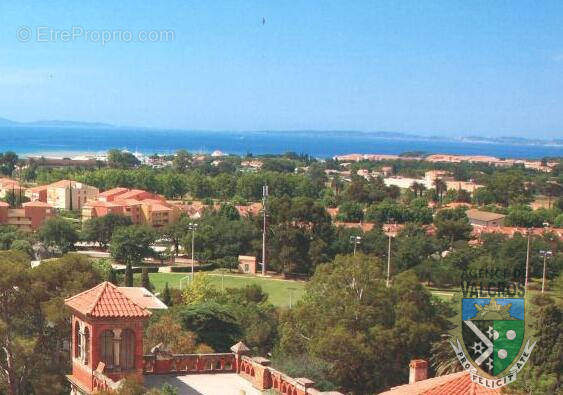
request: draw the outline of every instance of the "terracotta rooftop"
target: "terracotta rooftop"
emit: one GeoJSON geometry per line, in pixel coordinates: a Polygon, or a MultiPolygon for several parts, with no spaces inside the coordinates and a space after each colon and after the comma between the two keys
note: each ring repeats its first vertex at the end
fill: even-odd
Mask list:
{"type": "Polygon", "coordinates": [[[72,182],[71,180],[61,180],[48,185],[47,186],[48,188],[53,187],[61,187],[61,188],[65,187],[65,188],[70,186],[72,182]]]}
{"type": "Polygon", "coordinates": [[[108,202],[96,200],[91,200],[87,202],[86,202],[83,207],[122,207],[122,205],[117,203],[112,202],[108,202]]]}
{"type": "Polygon", "coordinates": [[[66,305],[82,314],[90,317],[105,318],[138,317],[149,317],[151,313],[147,310],[135,302],[117,287],[111,283],[104,282],[94,287],[65,300],[66,305]]]}
{"type": "Polygon", "coordinates": [[[368,232],[372,230],[376,224],[372,223],[368,223],[364,222],[364,223],[343,222],[334,222],[334,226],[338,227],[351,228],[356,228],[360,229],[364,232],[368,232]]]}
{"type": "Polygon", "coordinates": [[[16,180],[15,180],[8,178],[0,178],[0,186],[3,188],[21,188],[19,182],[16,180]]]}
{"type": "Polygon", "coordinates": [[[119,195],[119,199],[125,200],[130,199],[136,199],[138,196],[149,192],[143,190],[135,189],[131,189],[133,190],[129,190],[129,191],[119,195]]]}
{"type": "Polygon", "coordinates": [[[110,196],[118,195],[129,191],[129,189],[120,187],[116,187],[118,188],[113,188],[105,191],[99,194],[99,196],[107,197],[110,196]]]}
{"type": "Polygon", "coordinates": [[[474,226],[472,233],[474,237],[478,237],[482,234],[493,233],[501,234],[505,235],[509,237],[513,237],[517,233],[522,234],[520,235],[525,236],[528,230],[534,235],[538,236],[542,236],[546,233],[550,233],[556,237],[560,240],[563,240],[563,228],[554,228],[550,227],[542,228],[530,228],[530,229],[518,227],[489,226],[488,226],[474,226]]]}
{"type": "Polygon", "coordinates": [[[50,186],[47,185],[39,185],[41,186],[37,186],[30,188],[26,189],[31,192],[39,192],[45,190],[50,186]]]}
{"type": "Polygon", "coordinates": [[[41,207],[52,208],[52,205],[48,204],[44,202],[38,201],[31,201],[22,204],[23,207],[41,207]]]}
{"type": "Polygon", "coordinates": [[[455,373],[419,381],[413,384],[408,384],[395,387],[388,391],[381,393],[391,395],[446,395],[486,395],[501,394],[501,389],[492,390],[472,382],[467,371],[455,373]]]}

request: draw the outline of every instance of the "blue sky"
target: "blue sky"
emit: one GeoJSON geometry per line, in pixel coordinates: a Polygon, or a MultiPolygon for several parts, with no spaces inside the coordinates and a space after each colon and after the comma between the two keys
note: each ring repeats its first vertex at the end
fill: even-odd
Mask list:
{"type": "Polygon", "coordinates": [[[3,0],[0,4],[0,116],[21,121],[44,119],[65,119],[151,127],[217,130],[290,130],[294,129],[339,130],[382,130],[441,135],[483,135],[488,136],[563,137],[563,1],[297,1],[186,1],[25,1],[3,0]],[[127,42],[117,39],[105,44],[83,35],[67,41],[58,39],[38,41],[38,32],[72,31],[73,27],[93,32],[128,31],[135,37],[141,31],[173,31],[174,39],[160,42],[127,42]],[[28,42],[18,41],[18,32],[22,27],[32,33],[28,42]]]}

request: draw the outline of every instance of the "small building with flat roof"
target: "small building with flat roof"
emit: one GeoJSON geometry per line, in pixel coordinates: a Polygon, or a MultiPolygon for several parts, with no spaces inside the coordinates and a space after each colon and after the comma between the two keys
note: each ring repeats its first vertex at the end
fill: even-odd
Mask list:
{"type": "Polygon", "coordinates": [[[466,210],[466,214],[469,220],[472,225],[483,226],[504,226],[504,221],[505,215],[491,212],[483,211],[475,209],[466,210]]]}

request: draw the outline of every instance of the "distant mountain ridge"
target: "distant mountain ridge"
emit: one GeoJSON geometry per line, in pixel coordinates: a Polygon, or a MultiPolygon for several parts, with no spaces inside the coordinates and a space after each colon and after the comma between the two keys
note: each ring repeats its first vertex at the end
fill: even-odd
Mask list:
{"type": "MultiPolygon", "coordinates": [[[[464,136],[456,137],[431,135],[427,136],[410,133],[387,131],[370,131],[348,130],[295,130],[291,131],[275,130],[261,130],[259,131],[237,131],[240,133],[248,132],[255,133],[287,133],[304,134],[325,133],[347,135],[368,135],[372,137],[377,137],[389,139],[401,139],[432,140],[457,141],[472,143],[490,143],[503,144],[526,145],[548,145],[563,146],[563,139],[559,138],[545,139],[517,137],[512,136],[494,137],[470,136],[464,136]]],[[[120,126],[99,122],[87,122],[63,120],[44,120],[28,122],[20,122],[0,117],[0,127],[4,126],[17,127],[50,127],[73,128],[86,128],[109,129],[119,128],[150,129],[154,128],[141,127],[120,126]]],[[[189,130],[187,129],[176,129],[179,130],[189,130]]]]}
{"type": "Polygon", "coordinates": [[[48,127],[66,127],[70,128],[75,127],[109,128],[116,128],[116,126],[110,124],[98,122],[85,122],[62,120],[44,120],[28,122],[19,122],[0,117],[0,126],[25,126],[48,127]]]}

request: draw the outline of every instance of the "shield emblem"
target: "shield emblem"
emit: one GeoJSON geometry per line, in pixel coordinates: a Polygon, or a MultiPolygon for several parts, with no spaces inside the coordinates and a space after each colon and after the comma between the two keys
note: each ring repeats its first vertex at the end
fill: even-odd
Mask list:
{"type": "Polygon", "coordinates": [[[463,298],[462,303],[462,332],[463,340],[467,354],[473,361],[474,365],[491,376],[498,376],[508,368],[518,356],[520,350],[523,343],[525,327],[524,322],[524,299],[520,298],[463,298]]]}

